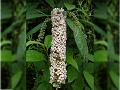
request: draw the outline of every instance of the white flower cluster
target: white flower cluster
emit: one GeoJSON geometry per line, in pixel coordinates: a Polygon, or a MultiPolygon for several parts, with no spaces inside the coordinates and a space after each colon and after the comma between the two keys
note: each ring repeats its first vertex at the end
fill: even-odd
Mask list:
{"type": "Polygon", "coordinates": [[[52,27],[52,43],[50,55],[50,61],[51,65],[50,70],[50,83],[53,84],[53,87],[57,87],[58,89],[59,85],[64,84],[65,84],[65,81],[67,77],[66,65],[65,60],[66,62],[66,39],[67,41],[66,34],[66,25],[65,18],[66,18],[63,13],[64,13],[64,9],[55,8],[51,13],[52,27]]]}

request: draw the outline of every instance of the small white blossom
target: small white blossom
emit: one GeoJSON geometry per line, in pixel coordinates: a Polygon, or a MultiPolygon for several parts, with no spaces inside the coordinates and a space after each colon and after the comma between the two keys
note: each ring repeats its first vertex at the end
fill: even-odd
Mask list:
{"type": "Polygon", "coordinates": [[[67,77],[66,65],[65,60],[66,62],[66,39],[67,41],[66,34],[66,25],[65,18],[66,18],[63,13],[64,13],[64,9],[55,8],[51,13],[52,27],[52,40],[50,58],[51,67],[50,68],[50,83],[53,84],[53,87],[59,88],[61,84],[65,84],[65,81],[67,77]]]}

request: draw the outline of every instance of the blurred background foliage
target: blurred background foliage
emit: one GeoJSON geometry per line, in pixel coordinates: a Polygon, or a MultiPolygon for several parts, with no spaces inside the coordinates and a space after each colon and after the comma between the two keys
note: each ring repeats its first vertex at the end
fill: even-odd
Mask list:
{"type": "Polygon", "coordinates": [[[52,37],[51,36],[51,27],[52,29],[51,20],[51,12],[53,8],[64,8],[65,10],[67,29],[67,50],[66,54],[67,60],[66,58],[67,68],[67,77],[66,84],[61,86],[60,90],[118,90],[120,85],[119,84],[120,77],[119,72],[119,23],[119,0],[77,0],[18,0],[2,0],[1,3],[1,45],[0,43],[1,51],[1,89],[13,88],[13,90],[55,90],[49,82],[49,76],[50,78],[49,69],[50,64],[49,59],[50,49],[52,37]]]}
{"type": "Polygon", "coordinates": [[[26,7],[26,2],[22,0],[10,0],[12,1],[6,0],[1,0],[1,41],[0,45],[1,49],[1,83],[1,88],[4,89],[8,89],[12,88],[14,90],[26,90],[26,70],[25,65],[26,61],[25,60],[26,38],[26,20],[25,16],[26,10],[25,5],[26,7]]]}

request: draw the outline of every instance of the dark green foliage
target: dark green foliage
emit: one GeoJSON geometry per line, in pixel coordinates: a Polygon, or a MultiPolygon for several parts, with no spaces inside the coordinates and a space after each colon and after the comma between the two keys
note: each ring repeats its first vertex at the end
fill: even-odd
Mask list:
{"type": "Polygon", "coordinates": [[[67,73],[67,77],[66,84],[61,86],[60,90],[119,90],[118,80],[120,79],[119,72],[119,45],[118,47],[119,42],[118,39],[119,39],[118,4],[118,0],[59,0],[11,0],[13,1],[6,0],[2,0],[1,5],[1,45],[0,43],[1,50],[1,54],[0,52],[2,65],[1,69],[2,75],[1,82],[3,88],[12,88],[15,90],[55,90],[49,82],[50,73],[49,70],[50,65],[49,61],[49,57],[52,37],[51,34],[51,30],[52,26],[51,21],[51,12],[53,8],[64,8],[66,17],[67,35],[67,46],[66,44],[67,49],[66,53],[67,73]]]}

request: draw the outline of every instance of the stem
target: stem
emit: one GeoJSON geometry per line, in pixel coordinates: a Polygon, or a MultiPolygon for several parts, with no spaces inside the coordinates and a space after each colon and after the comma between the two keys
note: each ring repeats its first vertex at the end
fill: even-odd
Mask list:
{"type": "Polygon", "coordinates": [[[58,90],[58,88],[55,89],[58,90]]]}

